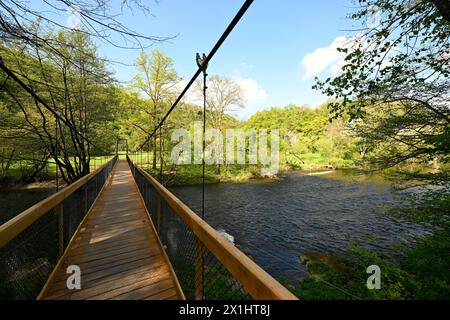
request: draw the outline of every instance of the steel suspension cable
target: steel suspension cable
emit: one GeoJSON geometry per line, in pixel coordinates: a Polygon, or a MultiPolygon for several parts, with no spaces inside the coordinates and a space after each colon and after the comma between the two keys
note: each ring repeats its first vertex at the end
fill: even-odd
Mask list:
{"type": "MultiPolygon", "coordinates": [[[[253,2],[255,0],[246,0],[242,6],[228,26],[222,35],[216,43],[210,52],[203,61],[206,65],[212,59],[218,50],[227,38],[244,15],[253,2]]],[[[152,138],[159,128],[166,120],[169,115],[175,108],[184,96],[195,81],[202,71],[202,67],[200,66],[191,79],[175,101],[171,107],[151,133],[144,142],[137,150],[142,149],[145,144],[152,138]]]]}
{"type": "Polygon", "coordinates": [[[206,98],[207,82],[207,64],[200,60],[198,55],[197,62],[199,64],[201,64],[203,75],[203,116],[202,139],[202,207],[201,216],[204,221],[205,214],[205,159],[206,137],[206,106],[207,102],[206,98]]]}
{"type": "MultiPolygon", "coordinates": [[[[203,116],[202,149],[202,208],[201,217],[204,221],[205,217],[205,159],[206,137],[206,106],[207,102],[206,98],[207,82],[207,68],[208,64],[203,61],[201,61],[199,55],[197,55],[197,63],[201,64],[203,75],[203,116]]],[[[204,297],[204,278],[205,270],[204,255],[202,255],[202,293],[204,297]]]]}
{"type": "Polygon", "coordinates": [[[164,185],[162,180],[163,176],[163,154],[162,150],[163,146],[162,141],[162,125],[159,129],[159,150],[160,162],[159,177],[160,183],[164,185]]]}

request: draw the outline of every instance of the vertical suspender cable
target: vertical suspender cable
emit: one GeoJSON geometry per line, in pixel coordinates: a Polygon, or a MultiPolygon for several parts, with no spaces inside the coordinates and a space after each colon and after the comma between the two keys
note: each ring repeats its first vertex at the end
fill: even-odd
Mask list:
{"type": "MultiPolygon", "coordinates": [[[[245,13],[254,1],[255,0],[246,0],[245,2],[237,13],[232,20],[222,35],[216,43],[208,55],[203,61],[207,64],[213,57],[241,19],[245,13]]],[[[198,69],[195,73],[191,79],[174,102],[167,112],[160,121],[159,123],[138,149],[141,149],[156,133],[159,128],[165,121],[170,114],[175,108],[192,85],[195,81],[202,71],[200,65],[198,69]]]]}
{"type": "MultiPolygon", "coordinates": [[[[204,77],[203,78],[204,82],[203,87],[203,99],[204,97],[203,106],[203,126],[202,143],[203,141],[202,148],[202,218],[204,221],[205,215],[205,156],[206,134],[206,89],[207,91],[206,81],[207,75],[206,70],[207,66],[206,63],[203,67],[203,73],[204,77]]],[[[204,298],[204,257],[202,254],[202,292],[204,298]]]]}
{"type": "Polygon", "coordinates": [[[58,169],[58,115],[55,120],[56,120],[55,127],[55,167],[55,180],[56,192],[60,191],[59,190],[58,171],[59,167],[58,169]]]}
{"type": "Polygon", "coordinates": [[[163,176],[163,157],[162,146],[163,148],[162,139],[162,126],[160,126],[159,131],[159,150],[160,162],[159,179],[160,183],[163,184],[162,178],[163,176]]]}
{"type": "Polygon", "coordinates": [[[206,136],[206,106],[207,102],[206,98],[207,82],[207,68],[208,66],[207,57],[204,53],[202,58],[198,52],[196,55],[196,61],[199,68],[203,74],[203,116],[202,149],[202,206],[201,217],[204,221],[205,211],[205,158],[206,136]]]}
{"type": "MultiPolygon", "coordinates": [[[[206,104],[207,76],[207,70],[208,64],[207,59],[205,54],[203,54],[203,58],[199,56],[201,55],[197,53],[196,57],[196,61],[198,66],[201,70],[203,74],[203,126],[202,131],[203,129],[202,136],[202,206],[201,217],[204,221],[205,215],[205,158],[206,136],[206,104]]],[[[204,299],[204,256],[202,252],[201,260],[202,284],[201,282],[202,288],[202,294],[204,299]]]]}
{"type": "Polygon", "coordinates": [[[206,89],[207,91],[206,81],[207,75],[206,70],[206,66],[203,71],[203,76],[204,74],[203,81],[203,114],[203,123],[202,144],[202,219],[206,218],[205,217],[205,158],[206,136],[206,89]]]}

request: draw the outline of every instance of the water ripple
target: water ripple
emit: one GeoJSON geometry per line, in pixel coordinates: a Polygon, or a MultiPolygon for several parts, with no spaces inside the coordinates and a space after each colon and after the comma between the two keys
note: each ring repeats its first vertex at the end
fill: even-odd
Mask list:
{"type": "MultiPolygon", "coordinates": [[[[389,251],[392,244],[406,241],[410,235],[419,233],[420,229],[412,223],[394,219],[380,213],[380,207],[385,204],[394,202],[393,193],[388,185],[365,183],[345,182],[320,176],[305,176],[292,174],[277,182],[265,183],[229,184],[207,185],[205,197],[206,219],[215,229],[223,229],[233,237],[236,245],[242,250],[250,255],[264,268],[274,276],[286,276],[293,282],[305,276],[305,270],[299,261],[299,256],[302,252],[319,251],[343,253],[347,251],[349,240],[358,240],[361,245],[381,251],[389,251]],[[377,238],[376,244],[369,238],[377,238]]],[[[171,188],[173,192],[197,213],[201,207],[201,187],[197,186],[171,188]]]]}

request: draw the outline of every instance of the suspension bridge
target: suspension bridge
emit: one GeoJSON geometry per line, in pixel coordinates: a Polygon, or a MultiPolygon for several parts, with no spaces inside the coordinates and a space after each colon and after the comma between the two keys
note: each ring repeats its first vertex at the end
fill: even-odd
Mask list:
{"type": "MultiPolygon", "coordinates": [[[[106,164],[26,210],[0,226],[0,297],[12,299],[38,299],[42,300],[63,299],[177,299],[286,299],[293,300],[297,298],[240,250],[225,239],[204,220],[204,182],[202,196],[202,212],[198,214],[194,212],[128,156],[121,160],[117,153],[106,164]],[[71,282],[75,275],[79,277],[78,285],[72,287],[71,282]],[[78,270],[78,274],[73,274],[71,270],[78,270]]],[[[197,71],[160,122],[137,150],[141,150],[158,131],[199,75],[203,73],[204,96],[203,113],[203,135],[205,131],[207,65],[254,0],[247,0],[238,12],[208,55],[197,55],[197,71]]],[[[203,183],[205,140],[203,136],[203,183]]],[[[57,119],[65,120],[55,113],[57,119]]]]}
{"type": "Polygon", "coordinates": [[[129,158],[125,160],[115,156],[107,163],[95,171],[23,212],[0,227],[0,269],[2,294],[9,293],[11,298],[65,299],[297,299],[290,292],[261,268],[257,264],[224,238],[155,179],[129,158]],[[79,266],[81,288],[69,289],[67,283],[71,273],[66,272],[70,266],[79,266]]]}

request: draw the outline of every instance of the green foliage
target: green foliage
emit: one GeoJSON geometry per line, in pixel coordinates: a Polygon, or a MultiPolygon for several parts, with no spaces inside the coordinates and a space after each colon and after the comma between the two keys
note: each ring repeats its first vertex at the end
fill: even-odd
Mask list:
{"type": "Polygon", "coordinates": [[[0,73],[0,80],[3,85],[0,94],[1,108],[0,141],[9,151],[3,153],[1,161],[13,164],[21,161],[26,167],[20,180],[31,183],[46,167],[46,162],[50,159],[57,163],[63,177],[69,184],[89,172],[89,161],[90,155],[106,154],[112,152],[117,136],[114,121],[117,93],[104,60],[97,56],[97,49],[87,33],[67,30],[56,32],[49,30],[42,32],[38,21],[26,26],[53,45],[31,48],[26,43],[12,41],[4,43],[0,47],[2,62],[12,72],[28,87],[28,91],[4,73],[0,73]],[[59,113],[59,122],[52,111],[59,113]],[[90,147],[81,135],[88,138],[90,147]],[[31,91],[40,99],[35,99],[31,91]]]}
{"type": "Polygon", "coordinates": [[[322,81],[318,79],[313,87],[334,98],[328,105],[334,119],[346,114],[351,120],[364,119],[363,130],[364,149],[372,144],[375,153],[373,161],[382,167],[393,166],[410,160],[429,161],[438,156],[442,162],[448,161],[449,148],[448,139],[450,116],[448,105],[450,94],[450,66],[448,62],[450,21],[448,6],[442,1],[377,0],[358,0],[358,10],[349,17],[361,25],[361,32],[352,36],[347,44],[338,50],[345,55],[342,73],[322,81]],[[374,17],[380,18],[376,25],[370,25],[374,17]]]}
{"type": "Polygon", "coordinates": [[[450,23],[441,16],[432,1],[420,1],[413,4],[407,0],[358,0],[359,9],[349,17],[362,26],[363,32],[355,36],[354,42],[338,50],[346,55],[342,74],[324,81],[318,81],[315,87],[343,102],[329,104],[336,117],[343,111],[348,112],[353,119],[364,115],[364,107],[380,97],[387,94],[399,97],[420,99],[421,96],[414,96],[417,89],[422,92],[427,89],[431,91],[432,87],[442,84],[450,74],[448,63],[445,58],[450,48],[448,37],[450,23]],[[379,19],[378,24],[371,27],[369,23],[375,13],[379,19]]]}
{"type": "Polygon", "coordinates": [[[450,162],[450,125],[446,124],[441,132],[438,133],[425,139],[425,142],[431,145],[432,145],[439,155],[441,155],[441,162],[446,163],[450,162]]]}
{"type": "Polygon", "coordinates": [[[356,140],[347,129],[347,123],[345,119],[340,119],[333,122],[328,122],[328,112],[325,105],[315,109],[307,107],[302,107],[293,105],[289,105],[282,109],[274,107],[268,110],[260,111],[255,114],[242,124],[242,128],[247,129],[279,129],[280,133],[280,141],[281,163],[286,163],[288,167],[308,169],[324,167],[324,165],[331,164],[336,167],[352,167],[358,158],[358,153],[356,144],[356,140]]]}

